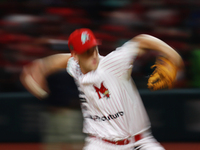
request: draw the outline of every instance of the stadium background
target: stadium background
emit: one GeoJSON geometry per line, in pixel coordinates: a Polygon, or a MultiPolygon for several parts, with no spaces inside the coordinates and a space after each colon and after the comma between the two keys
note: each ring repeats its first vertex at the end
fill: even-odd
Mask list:
{"type": "Polygon", "coordinates": [[[152,35],[161,39],[177,50],[184,60],[185,70],[178,73],[178,81],[173,90],[164,90],[153,92],[148,91],[146,84],[148,77],[152,71],[150,67],[155,61],[155,53],[150,53],[136,60],[132,75],[140,92],[152,124],[153,135],[169,150],[189,149],[196,150],[200,149],[200,81],[199,77],[200,73],[200,46],[199,42],[200,32],[200,1],[191,0],[102,0],[0,0],[0,94],[0,149],[5,150],[21,150],[25,149],[44,150],[48,150],[81,149],[83,144],[85,135],[81,133],[82,127],[82,118],[80,110],[76,87],[72,78],[63,70],[48,77],[48,81],[51,92],[50,98],[40,101],[27,92],[21,84],[19,80],[19,75],[24,65],[37,58],[41,58],[52,54],[69,52],[67,45],[67,40],[70,33],[78,28],[86,27],[92,29],[96,37],[102,40],[102,45],[99,47],[101,55],[105,55],[136,35],[143,33],[152,35]]]}

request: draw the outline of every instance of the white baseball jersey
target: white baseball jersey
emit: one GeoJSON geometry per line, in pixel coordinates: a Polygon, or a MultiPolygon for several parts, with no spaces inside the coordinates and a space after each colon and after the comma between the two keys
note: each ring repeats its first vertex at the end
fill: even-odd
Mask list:
{"type": "Polygon", "coordinates": [[[145,130],[146,130],[150,127],[150,123],[141,99],[137,90],[134,83],[131,78],[131,73],[134,61],[136,57],[138,52],[138,47],[136,42],[129,41],[106,56],[100,56],[100,61],[97,69],[86,74],[82,74],[82,73],[78,64],[73,57],[69,59],[67,69],[68,73],[74,78],[80,92],[81,107],[84,119],[83,132],[102,138],[113,140],[119,140],[127,138],[145,130]]]}

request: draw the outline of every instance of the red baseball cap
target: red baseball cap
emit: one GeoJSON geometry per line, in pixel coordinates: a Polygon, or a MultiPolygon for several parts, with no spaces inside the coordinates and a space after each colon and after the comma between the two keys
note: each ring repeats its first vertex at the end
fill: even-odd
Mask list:
{"type": "Polygon", "coordinates": [[[78,29],[71,33],[68,40],[68,46],[71,52],[74,51],[78,54],[81,54],[88,50],[90,48],[97,45],[100,45],[100,43],[95,37],[93,33],[90,29],[84,28],[80,28],[82,29],[78,29]]]}

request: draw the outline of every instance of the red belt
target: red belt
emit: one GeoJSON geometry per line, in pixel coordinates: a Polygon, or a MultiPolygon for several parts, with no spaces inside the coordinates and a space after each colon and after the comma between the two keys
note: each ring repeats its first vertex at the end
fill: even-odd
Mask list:
{"type": "MultiPolygon", "coordinates": [[[[130,139],[126,139],[118,141],[112,141],[105,139],[101,139],[101,140],[106,142],[109,143],[117,145],[126,145],[130,143],[132,141],[130,139]]],[[[140,134],[138,134],[134,136],[134,138],[135,142],[141,140],[142,139],[142,135],[140,134]]],[[[89,136],[92,137],[97,138],[94,136],[89,136]]]]}

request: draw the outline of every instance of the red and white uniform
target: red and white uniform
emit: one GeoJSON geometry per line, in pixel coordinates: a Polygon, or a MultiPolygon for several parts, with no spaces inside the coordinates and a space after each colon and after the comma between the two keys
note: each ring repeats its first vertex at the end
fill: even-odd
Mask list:
{"type": "Polygon", "coordinates": [[[86,74],[82,74],[82,73],[78,64],[73,57],[69,59],[67,69],[68,73],[74,78],[80,92],[80,96],[82,111],[84,119],[83,132],[97,137],[106,139],[114,141],[125,139],[147,130],[150,128],[150,123],[146,111],[144,107],[141,99],[133,81],[132,82],[131,73],[134,62],[137,55],[138,51],[137,43],[129,41],[106,56],[100,56],[100,61],[97,69],[86,74]]]}

